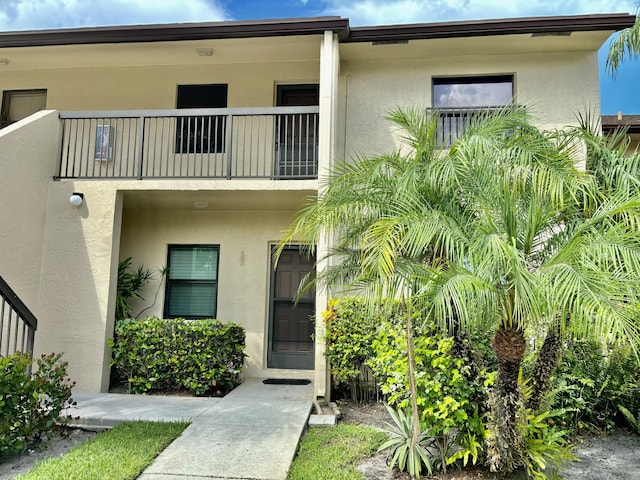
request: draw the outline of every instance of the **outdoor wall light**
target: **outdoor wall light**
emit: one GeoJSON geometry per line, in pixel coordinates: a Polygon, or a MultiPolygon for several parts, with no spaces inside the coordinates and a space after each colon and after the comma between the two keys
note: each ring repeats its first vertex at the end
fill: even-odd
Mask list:
{"type": "Polygon", "coordinates": [[[69,203],[73,206],[78,207],[83,204],[84,198],[84,194],[82,193],[77,192],[73,192],[69,199],[69,203]]]}

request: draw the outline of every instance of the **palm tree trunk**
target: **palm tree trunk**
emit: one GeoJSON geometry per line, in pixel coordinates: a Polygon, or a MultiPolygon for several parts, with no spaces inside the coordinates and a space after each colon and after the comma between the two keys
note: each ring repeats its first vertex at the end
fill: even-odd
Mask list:
{"type": "Polygon", "coordinates": [[[490,397],[491,418],[489,424],[490,435],[487,441],[488,453],[488,461],[491,471],[507,474],[521,466],[525,448],[522,424],[524,420],[522,396],[518,387],[518,379],[522,361],[526,348],[526,344],[523,332],[520,328],[501,325],[493,339],[493,349],[498,359],[498,373],[494,387],[490,397]]]}
{"type": "Polygon", "coordinates": [[[417,388],[415,380],[415,365],[414,350],[412,318],[412,314],[410,306],[408,307],[404,296],[402,302],[406,317],[407,356],[408,364],[408,375],[410,391],[410,395],[412,418],[412,434],[410,446],[410,451],[414,451],[419,441],[420,429],[420,422],[417,401],[417,388]]]}
{"type": "Polygon", "coordinates": [[[531,396],[527,401],[526,407],[531,409],[537,412],[540,408],[544,396],[547,392],[549,388],[551,377],[555,371],[560,358],[562,343],[560,323],[559,322],[555,325],[551,326],[547,332],[533,369],[531,377],[532,392],[531,396]]]}

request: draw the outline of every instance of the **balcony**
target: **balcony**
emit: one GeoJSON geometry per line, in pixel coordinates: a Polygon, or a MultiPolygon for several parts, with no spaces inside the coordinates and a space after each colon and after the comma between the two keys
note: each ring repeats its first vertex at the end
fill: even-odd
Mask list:
{"type": "Polygon", "coordinates": [[[318,106],[306,107],[281,107],[83,112],[59,112],[63,123],[60,167],[56,178],[111,179],[209,178],[214,179],[317,179],[318,165],[318,106]]]}

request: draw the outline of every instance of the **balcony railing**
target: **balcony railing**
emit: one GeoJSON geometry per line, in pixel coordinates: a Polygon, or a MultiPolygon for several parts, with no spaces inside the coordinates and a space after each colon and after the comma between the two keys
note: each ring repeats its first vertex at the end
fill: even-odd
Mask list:
{"type": "Polygon", "coordinates": [[[118,179],[185,178],[214,178],[235,179],[245,178],[300,179],[318,178],[318,106],[307,107],[284,107],[162,110],[85,112],[60,112],[63,124],[61,161],[57,178],[118,179]]]}
{"type": "Polygon", "coordinates": [[[471,123],[479,117],[488,115],[496,107],[457,107],[453,108],[441,108],[427,109],[427,114],[437,114],[436,141],[436,145],[444,147],[452,145],[466,133],[471,123]]]}
{"type": "Polygon", "coordinates": [[[37,328],[37,319],[9,286],[4,279],[0,276],[0,355],[5,357],[17,352],[21,352],[30,355],[33,353],[35,332],[37,328]]]}

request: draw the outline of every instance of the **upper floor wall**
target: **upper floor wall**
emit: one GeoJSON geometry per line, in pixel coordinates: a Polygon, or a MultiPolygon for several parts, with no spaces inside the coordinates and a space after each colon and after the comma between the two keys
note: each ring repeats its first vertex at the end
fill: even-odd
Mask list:
{"type": "Polygon", "coordinates": [[[6,56],[10,63],[1,67],[0,88],[4,91],[46,89],[46,108],[64,111],[163,109],[177,108],[178,85],[228,84],[227,107],[256,107],[275,106],[277,101],[276,93],[278,84],[311,84],[319,82],[321,36],[287,38],[197,42],[182,42],[127,45],[123,44],[43,47],[37,47],[37,52],[0,49],[0,56],[6,56]],[[20,58],[26,54],[29,58],[21,62],[12,58],[20,58]],[[43,59],[59,58],[58,64],[43,59]],[[95,57],[88,55],[92,49],[95,57]]]}
{"type": "MultiPolygon", "coordinates": [[[[597,50],[611,33],[634,23],[634,15],[612,14],[372,27],[349,28],[348,20],[334,17],[211,24],[124,27],[7,33],[0,36],[0,89],[5,93],[2,111],[6,118],[11,110],[5,105],[13,92],[30,91],[46,94],[45,108],[63,111],[98,111],[106,118],[109,111],[170,110],[180,108],[179,89],[185,86],[210,85],[225,86],[225,100],[215,108],[269,108],[281,105],[278,92],[282,85],[318,85],[317,149],[321,168],[329,164],[323,158],[346,158],[354,154],[385,151],[397,145],[390,125],[382,119],[393,108],[405,106],[441,107],[433,96],[434,81],[466,82],[470,78],[510,78],[513,99],[530,107],[540,126],[560,127],[574,122],[574,114],[586,108],[599,109],[597,50]]],[[[162,134],[171,153],[182,154],[185,149],[177,147],[178,133],[162,134]]],[[[270,120],[258,129],[277,142],[281,129],[272,128],[270,120]]],[[[177,131],[180,115],[169,112],[167,125],[177,131]]],[[[248,146],[234,152],[243,157],[253,149],[248,146]]],[[[237,130],[214,127],[213,131],[236,134],[237,130]]],[[[98,124],[86,138],[97,137],[98,124]]],[[[217,147],[208,153],[218,154],[227,148],[217,147]]],[[[459,123],[460,115],[453,113],[451,118],[459,123]]],[[[188,121],[183,133],[191,135],[188,121]]],[[[274,163],[267,154],[261,161],[274,163]]],[[[198,137],[203,127],[193,127],[198,137]]],[[[295,123],[306,128],[308,121],[295,123]]],[[[139,136],[147,135],[141,126],[139,136]]]]}

